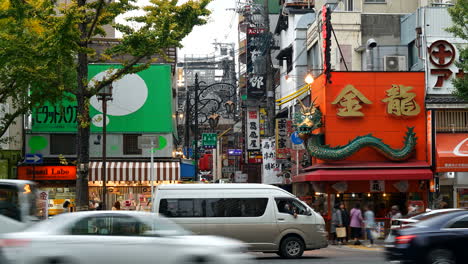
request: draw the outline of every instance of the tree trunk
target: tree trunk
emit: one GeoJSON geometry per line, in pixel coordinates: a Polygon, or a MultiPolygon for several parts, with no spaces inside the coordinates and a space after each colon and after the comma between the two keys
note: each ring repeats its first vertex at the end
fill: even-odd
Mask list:
{"type": "MultiPolygon", "coordinates": [[[[85,211],[89,209],[88,175],[89,153],[90,124],[89,109],[89,99],[86,90],[88,78],[88,56],[89,55],[82,51],[78,54],[77,77],[77,91],[76,93],[78,122],[77,127],[76,149],[77,155],[77,168],[76,191],[76,197],[75,202],[77,211],[85,211]]],[[[80,23],[79,28],[81,32],[81,41],[80,46],[83,48],[87,48],[87,23],[80,23]]],[[[85,0],[78,1],[78,6],[84,6],[86,2],[85,0]]]]}

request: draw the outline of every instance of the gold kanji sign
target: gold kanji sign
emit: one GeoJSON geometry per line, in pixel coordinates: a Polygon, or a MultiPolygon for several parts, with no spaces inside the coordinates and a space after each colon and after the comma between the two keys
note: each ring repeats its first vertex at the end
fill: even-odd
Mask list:
{"type": "Polygon", "coordinates": [[[420,112],[420,107],[417,103],[415,99],[416,95],[415,93],[409,92],[413,87],[401,85],[392,85],[392,88],[386,90],[387,98],[383,99],[383,102],[387,103],[387,113],[392,115],[399,116],[417,116],[420,112]]]}
{"type": "Polygon", "coordinates": [[[339,94],[336,98],[332,103],[333,105],[339,104],[340,107],[337,114],[339,116],[345,117],[349,117],[364,116],[364,114],[359,110],[362,108],[361,103],[372,104],[372,102],[366,98],[363,94],[352,85],[347,85],[339,94]]]}

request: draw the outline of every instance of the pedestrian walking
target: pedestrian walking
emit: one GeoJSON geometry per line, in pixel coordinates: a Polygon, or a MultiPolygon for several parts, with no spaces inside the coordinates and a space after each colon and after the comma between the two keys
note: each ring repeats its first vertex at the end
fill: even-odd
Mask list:
{"type": "Polygon", "coordinates": [[[349,213],[346,208],[344,203],[342,201],[340,204],[341,215],[343,226],[344,227],[345,227],[346,232],[346,236],[345,238],[341,238],[341,242],[346,243],[348,243],[349,239],[349,231],[350,217],[349,213]]]}
{"type": "Polygon", "coordinates": [[[332,217],[331,221],[330,234],[332,240],[332,244],[335,245],[337,244],[337,240],[338,240],[336,232],[336,228],[338,227],[342,227],[343,225],[340,207],[339,208],[339,204],[336,204],[333,210],[332,217]]]}
{"type": "Polygon", "coordinates": [[[375,215],[374,213],[371,209],[369,205],[366,205],[364,208],[364,222],[367,238],[369,242],[368,246],[371,247],[373,246],[374,242],[374,235],[376,226],[375,219],[375,215]]]}
{"type": "Polygon", "coordinates": [[[363,219],[361,210],[360,209],[360,205],[358,202],[350,212],[350,219],[351,235],[351,239],[353,239],[355,245],[359,245],[362,243],[358,240],[361,238],[362,234],[363,219]]]}
{"type": "Polygon", "coordinates": [[[389,219],[390,217],[391,225],[396,225],[398,221],[397,220],[402,218],[402,215],[399,209],[398,205],[393,205],[391,208],[391,210],[388,216],[389,219]]]}

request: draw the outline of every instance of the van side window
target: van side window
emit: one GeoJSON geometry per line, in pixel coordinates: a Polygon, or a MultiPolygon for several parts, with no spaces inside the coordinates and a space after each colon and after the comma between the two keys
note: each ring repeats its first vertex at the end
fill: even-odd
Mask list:
{"type": "Polygon", "coordinates": [[[208,198],[204,199],[161,199],[159,212],[167,217],[258,217],[262,216],[265,212],[268,201],[268,198],[227,198],[223,199],[217,198],[208,198]]]}
{"type": "Polygon", "coordinates": [[[203,217],[203,212],[200,199],[162,199],[160,205],[159,212],[167,217],[203,217]]]}
{"type": "Polygon", "coordinates": [[[301,203],[295,199],[291,198],[275,198],[279,214],[280,213],[284,213],[293,215],[295,211],[298,215],[305,215],[307,214],[307,210],[305,206],[301,203]]]}

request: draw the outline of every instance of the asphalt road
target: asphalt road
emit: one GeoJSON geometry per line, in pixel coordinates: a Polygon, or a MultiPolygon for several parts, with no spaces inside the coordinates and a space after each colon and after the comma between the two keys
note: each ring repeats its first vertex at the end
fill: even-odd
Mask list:
{"type": "Polygon", "coordinates": [[[275,254],[266,254],[258,253],[254,254],[257,258],[257,264],[281,264],[283,263],[288,264],[303,264],[318,263],[323,264],[325,263],[356,264],[373,263],[371,264],[390,263],[385,261],[383,250],[380,248],[370,248],[346,246],[329,246],[328,248],[312,251],[306,251],[301,259],[283,259],[275,254]]]}

